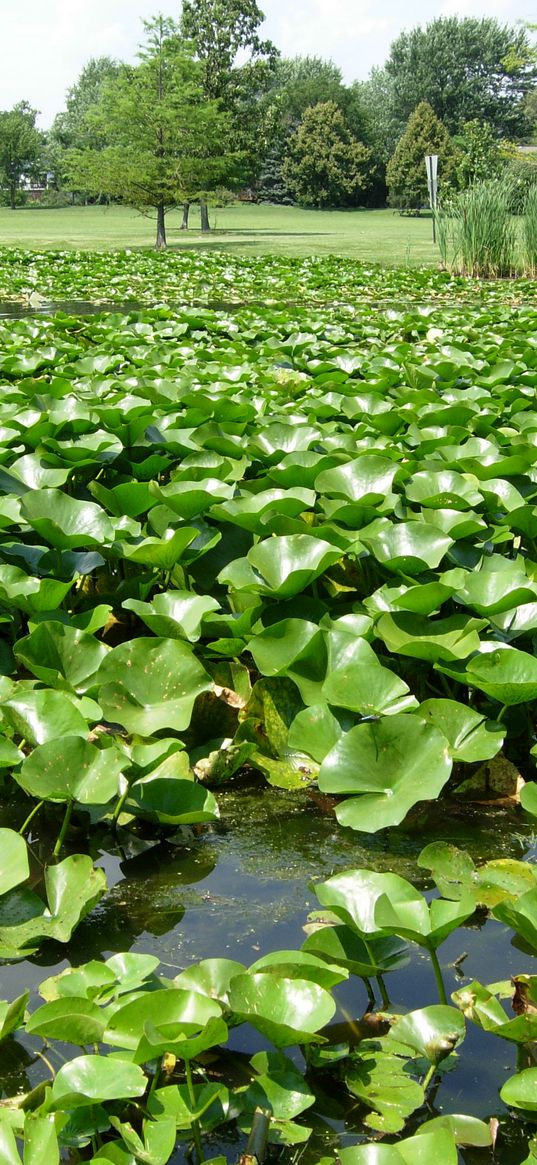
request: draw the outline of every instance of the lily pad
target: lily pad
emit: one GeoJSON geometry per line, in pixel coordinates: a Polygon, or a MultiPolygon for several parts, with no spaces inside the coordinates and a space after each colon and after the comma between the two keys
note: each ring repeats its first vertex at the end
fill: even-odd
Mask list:
{"type": "Polygon", "coordinates": [[[356,829],[371,832],[402,821],[411,807],[419,801],[438,796],[448,779],[451,771],[448,741],[442,733],[419,717],[410,714],[390,716],[377,723],[360,724],[341,736],[323,761],[319,775],[319,788],[324,792],[353,795],[337,806],[336,815],[340,824],[356,829]]]}
{"type": "Polygon", "coordinates": [[[122,724],[128,731],[149,736],[167,727],[181,732],[189,725],[195,700],[200,693],[212,688],[212,681],[187,644],[176,640],[157,638],[139,638],[122,644],[110,651],[98,672],[99,700],[107,719],[122,724]]]}

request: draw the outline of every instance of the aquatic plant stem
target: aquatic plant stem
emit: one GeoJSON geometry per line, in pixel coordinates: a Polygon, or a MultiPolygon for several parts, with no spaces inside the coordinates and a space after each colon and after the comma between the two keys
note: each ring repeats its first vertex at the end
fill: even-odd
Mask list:
{"type": "Polygon", "coordinates": [[[65,814],[60,832],[53,850],[53,856],[57,857],[62,847],[68,829],[73,808],[74,803],[72,800],[67,802],[65,814]]]}
{"type": "Polygon", "coordinates": [[[129,784],[123,792],[119,797],[114,810],[111,821],[112,826],[117,825],[118,819],[129,793],[129,784]]]}
{"type": "Polygon", "coordinates": [[[382,974],[379,973],[376,977],[377,984],[378,984],[381,996],[382,1003],[385,1008],[389,1008],[390,1002],[389,996],[382,974]]]}
{"type": "Polygon", "coordinates": [[[20,836],[23,836],[30,824],[34,817],[38,812],[45,802],[41,800],[34,806],[22,825],[18,831],[20,836]]]}
{"type": "Polygon", "coordinates": [[[447,1005],[448,1001],[444,982],[440,965],[436,951],[432,947],[428,947],[438,991],[440,1003],[447,1005]]]}
{"type": "Polygon", "coordinates": [[[422,1085],[424,1092],[426,1092],[431,1081],[436,1071],[436,1064],[431,1064],[423,1080],[422,1085]]]}
{"type": "MultiPolygon", "coordinates": [[[[192,1119],[191,1126],[193,1138],[199,1165],[204,1161],[199,1122],[197,1119],[192,1119]]],[[[189,1060],[185,1060],[185,1073],[188,1092],[190,1103],[193,1109],[195,1106],[195,1095],[193,1082],[191,1065],[189,1060]]]]}

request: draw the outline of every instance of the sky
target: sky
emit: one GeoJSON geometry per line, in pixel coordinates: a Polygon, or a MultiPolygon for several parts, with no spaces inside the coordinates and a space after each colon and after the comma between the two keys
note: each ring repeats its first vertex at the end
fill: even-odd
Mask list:
{"type": "MultiPolygon", "coordinates": [[[[143,33],[141,21],[161,11],[177,20],[181,0],[0,0],[0,109],[7,109],[24,99],[41,112],[37,124],[46,129],[64,105],[66,92],[76,81],[85,63],[92,57],[106,56],[133,61],[143,33]]],[[[341,69],[346,83],[366,78],[373,66],[382,66],[389,52],[390,44],[403,29],[426,23],[441,15],[493,17],[506,24],[535,19],[534,0],[416,0],[411,7],[396,0],[258,0],[266,18],[262,33],[273,41],[284,56],[314,55],[332,59],[341,69]]]]}

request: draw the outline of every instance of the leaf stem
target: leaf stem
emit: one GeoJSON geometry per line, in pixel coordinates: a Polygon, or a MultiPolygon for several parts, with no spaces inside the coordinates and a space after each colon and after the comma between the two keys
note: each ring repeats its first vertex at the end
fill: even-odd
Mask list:
{"type": "Polygon", "coordinates": [[[62,826],[53,850],[53,856],[57,857],[62,847],[69,825],[74,804],[73,800],[67,801],[67,803],[62,826]]]}
{"type": "Polygon", "coordinates": [[[118,799],[112,816],[111,822],[113,826],[117,825],[118,819],[121,812],[124,804],[128,796],[130,788],[128,783],[125,789],[118,799]]]}
{"type": "Polygon", "coordinates": [[[428,947],[437,986],[440,1003],[447,1005],[448,1001],[444,982],[440,965],[436,951],[433,947],[428,947]]]}
{"type": "Polygon", "coordinates": [[[430,1083],[433,1078],[436,1071],[436,1064],[431,1064],[426,1074],[422,1083],[423,1090],[426,1092],[430,1083]]]}
{"type": "Polygon", "coordinates": [[[31,811],[28,815],[23,824],[18,831],[20,836],[23,836],[30,824],[34,817],[46,801],[42,800],[35,805],[33,807],[31,811]]]}
{"type": "Polygon", "coordinates": [[[378,973],[376,977],[377,984],[378,984],[381,996],[382,1003],[385,1008],[389,1008],[390,1004],[390,1000],[389,996],[382,974],[378,973]]]}
{"type": "MultiPolygon", "coordinates": [[[[203,1162],[204,1158],[200,1132],[200,1126],[198,1120],[193,1118],[191,1124],[192,1133],[197,1157],[199,1163],[203,1162]]],[[[189,1060],[185,1060],[185,1073],[190,1105],[194,1108],[196,1104],[191,1065],[189,1060]]]]}

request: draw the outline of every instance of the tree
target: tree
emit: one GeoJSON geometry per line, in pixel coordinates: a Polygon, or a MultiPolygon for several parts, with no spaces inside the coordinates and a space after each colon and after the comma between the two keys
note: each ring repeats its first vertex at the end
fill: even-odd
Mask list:
{"type": "Polygon", "coordinates": [[[68,91],[66,101],[66,109],[55,116],[50,135],[51,139],[64,149],[102,148],[106,143],[103,133],[92,114],[98,106],[106,86],[118,77],[121,67],[119,63],[111,58],[105,56],[90,59],[83,69],[77,81],[68,91]]]}
{"type": "Polygon", "coordinates": [[[47,163],[57,189],[64,185],[66,177],[67,150],[103,149],[106,144],[105,128],[95,115],[104,90],[109,83],[118,77],[121,65],[111,57],[91,58],[83,69],[76,83],[68,90],[65,110],[56,115],[47,139],[47,163]]]}
{"type": "Polygon", "coordinates": [[[347,94],[340,69],[331,61],[326,61],[319,57],[297,57],[288,59],[280,58],[275,65],[270,89],[263,102],[263,110],[261,136],[263,144],[263,159],[258,178],[257,190],[260,197],[284,204],[294,201],[284,176],[284,168],[291,137],[295,132],[307,108],[322,102],[333,101],[341,109],[347,94]]]}
{"type": "Polygon", "coordinates": [[[501,144],[495,136],[489,124],[475,119],[464,124],[460,133],[454,139],[454,143],[459,151],[459,159],[457,167],[458,184],[462,188],[499,176],[506,164],[506,159],[501,144]]]}
{"type": "Polygon", "coordinates": [[[532,60],[526,30],[502,26],[493,18],[439,17],[424,28],[419,26],[401,35],[392,43],[385,70],[392,83],[393,112],[399,119],[406,120],[420,101],[427,101],[451,134],[458,132],[464,123],[475,119],[488,122],[498,137],[516,138],[524,135],[527,129],[524,99],[535,78],[535,65],[532,60]]]}
{"type": "Polygon", "coordinates": [[[284,175],[297,200],[306,206],[321,207],[352,205],[370,184],[372,155],[370,150],[355,139],[341,111],[334,102],[325,102],[306,109],[300,125],[291,139],[288,156],[284,166],[284,175]]]}
{"type": "MultiPolygon", "coordinates": [[[[264,16],[255,0],[183,0],[180,28],[182,35],[190,41],[202,69],[202,85],[206,101],[219,100],[222,108],[230,115],[234,144],[242,159],[242,166],[237,172],[237,185],[246,185],[253,177],[260,163],[259,135],[261,112],[260,99],[267,90],[278,53],[271,41],[260,39],[259,32],[264,16]]],[[[202,230],[209,230],[206,203],[201,200],[202,230]]]]}
{"type": "Polygon", "coordinates": [[[457,162],[457,154],[446,129],[427,102],[421,102],[410,116],[405,130],[387,167],[386,178],[389,191],[389,203],[403,210],[418,210],[428,202],[427,177],[424,158],[428,154],[437,154],[439,159],[439,190],[447,188],[454,180],[457,162]]]}
{"type": "Polygon", "coordinates": [[[373,68],[368,79],[363,82],[355,82],[353,89],[357,91],[366,124],[363,140],[373,148],[376,158],[385,167],[404,131],[406,119],[401,120],[395,111],[395,106],[392,81],[385,68],[373,68]]]}
{"type": "Polygon", "coordinates": [[[220,110],[218,102],[204,99],[199,66],[188,52],[173,21],[160,17],[144,24],[148,40],[140,53],[141,63],[136,67],[123,66],[115,79],[104,86],[99,104],[94,114],[96,127],[106,135],[107,144],[104,148],[72,151],[70,157],[70,184],[73,188],[106,193],[140,209],[155,208],[157,213],[156,247],[166,246],[165,214],[167,210],[185,201],[214,189],[227,175],[236,160],[221,150],[229,132],[229,118],[220,110]]]}
{"type": "Polygon", "coordinates": [[[277,108],[281,120],[285,127],[295,129],[302,118],[306,109],[319,103],[331,101],[343,108],[347,92],[343,82],[341,70],[333,61],[311,56],[297,56],[293,58],[281,58],[275,64],[270,91],[267,96],[268,108],[277,108]]]}
{"type": "Polygon", "coordinates": [[[7,111],[0,111],[0,186],[8,192],[9,202],[11,209],[16,209],[18,195],[23,177],[35,176],[40,169],[44,142],[43,136],[34,124],[38,112],[23,101],[7,111]]]}

